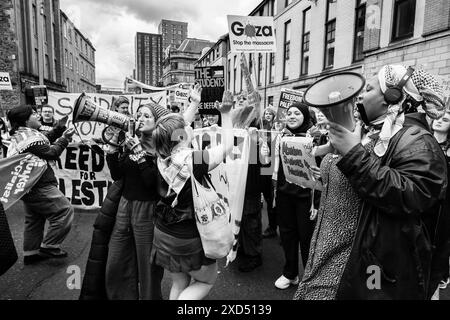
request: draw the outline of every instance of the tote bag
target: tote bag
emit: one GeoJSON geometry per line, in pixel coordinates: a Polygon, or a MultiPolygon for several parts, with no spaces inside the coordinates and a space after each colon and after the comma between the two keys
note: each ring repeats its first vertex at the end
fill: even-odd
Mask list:
{"type": "Polygon", "coordinates": [[[196,218],[196,222],[202,243],[203,248],[206,257],[213,259],[219,259],[227,256],[232,248],[234,238],[232,230],[231,219],[231,215],[229,207],[217,193],[208,179],[205,179],[209,188],[205,187],[196,180],[192,170],[191,171],[191,177],[193,201],[196,218]]]}

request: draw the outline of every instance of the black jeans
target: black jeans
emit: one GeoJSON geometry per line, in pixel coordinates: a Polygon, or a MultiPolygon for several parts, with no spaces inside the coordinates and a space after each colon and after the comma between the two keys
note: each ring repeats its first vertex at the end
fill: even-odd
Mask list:
{"type": "Polygon", "coordinates": [[[314,221],[310,220],[311,197],[299,198],[279,192],[277,192],[276,199],[276,206],[279,229],[281,241],[285,256],[285,265],[283,271],[283,275],[289,279],[294,279],[298,274],[298,245],[300,241],[300,247],[303,265],[305,267],[308,257],[311,239],[314,229],[314,221]]]}
{"type": "Polygon", "coordinates": [[[273,206],[274,190],[272,184],[272,176],[268,175],[263,175],[262,177],[261,175],[262,191],[265,200],[267,204],[268,224],[271,229],[276,230],[277,227],[276,214],[275,208],[273,206]]]}
{"type": "Polygon", "coordinates": [[[261,209],[261,196],[257,194],[252,195],[246,194],[245,196],[244,205],[239,236],[240,252],[247,257],[257,257],[262,255],[262,232],[261,209]]]}

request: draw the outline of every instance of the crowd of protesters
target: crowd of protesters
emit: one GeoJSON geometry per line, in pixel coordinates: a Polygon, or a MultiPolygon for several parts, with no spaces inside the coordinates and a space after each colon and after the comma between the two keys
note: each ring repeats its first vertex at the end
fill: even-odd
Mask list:
{"type": "MultiPolygon", "coordinates": [[[[124,96],[116,100],[113,109],[136,119],[136,137],[127,132],[123,146],[106,145],[106,160],[114,183],[107,195],[96,221],[80,299],[162,299],[161,284],[164,274],[170,275],[172,282],[169,299],[194,300],[206,297],[217,278],[217,261],[205,256],[196,223],[191,180],[201,181],[226,158],[233,148],[232,128],[248,129],[251,153],[258,160],[249,164],[238,244],[239,272],[250,272],[263,265],[262,252],[264,238],[280,237],[284,260],[279,278],[273,279],[274,286],[282,290],[292,286],[299,286],[293,299],[430,299],[438,288],[445,288],[449,282],[450,226],[450,195],[447,187],[450,169],[450,109],[445,104],[441,85],[432,74],[416,69],[402,88],[402,97],[394,103],[387,102],[385,92],[398,84],[409,70],[399,65],[386,65],[373,78],[368,79],[360,98],[364,114],[356,113],[357,124],[353,131],[327,120],[320,110],[297,101],[286,110],[285,121],[279,121],[276,109],[269,105],[262,114],[255,112],[253,93],[244,92],[235,98],[226,91],[216,114],[198,115],[201,87],[191,88],[190,104],[186,110],[164,108],[154,103],[139,106],[135,115],[129,114],[129,100],[124,96]],[[320,192],[288,182],[283,167],[281,142],[285,138],[312,137],[317,166],[311,168],[311,175],[325,187],[320,192]],[[194,150],[191,145],[193,128],[219,126],[225,129],[221,144],[213,148],[194,150]],[[378,291],[367,287],[367,269],[373,266],[380,268],[381,286],[378,291]],[[269,225],[262,229],[262,209],[265,201],[269,225]],[[299,273],[300,258],[305,272],[299,273]]],[[[59,190],[52,170],[49,165],[47,170],[30,192],[22,198],[25,206],[24,264],[33,264],[45,259],[66,257],[67,253],[60,246],[70,229],[74,210],[59,190]],[[44,237],[44,226],[47,219],[50,225],[44,237]]],[[[46,105],[41,108],[41,119],[33,106],[22,106],[12,109],[7,116],[11,129],[7,138],[6,123],[1,121],[2,138],[10,140],[7,155],[29,152],[46,161],[57,160],[75,132],[65,127],[67,119],[55,120],[53,107],[46,105]]]]}

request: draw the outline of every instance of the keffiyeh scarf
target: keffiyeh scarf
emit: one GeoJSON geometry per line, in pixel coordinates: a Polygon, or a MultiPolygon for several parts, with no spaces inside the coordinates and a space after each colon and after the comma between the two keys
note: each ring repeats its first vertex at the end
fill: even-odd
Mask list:
{"type": "Polygon", "coordinates": [[[176,197],[172,204],[172,207],[176,207],[178,196],[187,181],[191,176],[191,171],[188,165],[192,163],[192,155],[193,149],[187,148],[179,148],[172,153],[171,156],[167,157],[166,159],[158,158],[157,163],[158,168],[161,175],[169,187],[168,190],[168,196],[172,190],[176,193],[176,197]]]}
{"type": "Polygon", "coordinates": [[[31,128],[23,127],[19,127],[11,138],[10,143],[8,148],[7,157],[22,153],[30,147],[37,145],[50,145],[50,142],[46,136],[37,130],[31,128]]]}
{"type": "MultiPolygon", "coordinates": [[[[405,115],[402,111],[402,105],[408,96],[419,102],[423,101],[424,110],[430,118],[435,119],[441,118],[445,111],[445,106],[442,98],[443,94],[442,87],[434,76],[422,70],[418,69],[412,75],[403,88],[404,95],[402,100],[398,103],[394,105],[389,105],[387,112],[382,118],[375,120],[372,124],[384,123],[379,134],[379,138],[375,146],[374,151],[377,156],[381,157],[385,154],[391,138],[402,129],[405,119],[405,115]]],[[[394,86],[400,82],[401,78],[405,75],[407,68],[401,65],[386,65],[378,72],[378,78],[382,93],[385,93],[388,88],[394,86]]]]}

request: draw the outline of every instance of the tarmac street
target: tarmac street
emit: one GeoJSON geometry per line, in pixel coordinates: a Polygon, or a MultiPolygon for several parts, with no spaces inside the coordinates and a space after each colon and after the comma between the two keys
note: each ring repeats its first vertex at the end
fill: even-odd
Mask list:
{"type": "MultiPolygon", "coordinates": [[[[24,266],[22,249],[23,239],[24,215],[23,205],[20,201],[7,212],[8,220],[12,231],[19,257],[15,265],[6,273],[0,277],[0,300],[77,300],[80,292],[78,285],[81,285],[89,251],[96,211],[89,212],[76,210],[72,229],[68,237],[63,244],[63,248],[69,252],[68,258],[47,260],[34,265],[24,266]]],[[[217,281],[206,299],[210,300],[291,300],[297,287],[293,286],[285,290],[276,289],[273,282],[281,275],[284,259],[279,237],[263,240],[263,265],[248,273],[243,273],[238,270],[238,259],[225,269],[225,259],[219,260],[219,273],[217,281]]],[[[171,281],[168,274],[165,274],[162,285],[163,298],[168,299],[171,281]]],[[[450,300],[450,286],[445,290],[440,290],[440,299],[445,300],[450,300]]],[[[263,215],[263,231],[267,225],[267,216],[264,204],[263,215]]],[[[304,273],[301,265],[299,265],[300,274],[304,273]]]]}

